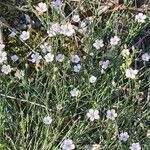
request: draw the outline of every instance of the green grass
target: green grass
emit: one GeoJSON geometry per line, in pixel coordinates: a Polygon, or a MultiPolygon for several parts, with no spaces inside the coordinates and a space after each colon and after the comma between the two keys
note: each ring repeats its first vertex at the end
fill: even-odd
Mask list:
{"type": "MultiPolygon", "coordinates": [[[[63,63],[53,62],[48,64],[43,62],[39,65],[35,65],[30,62],[28,56],[32,50],[40,52],[40,48],[37,47],[41,42],[42,33],[40,33],[40,29],[30,29],[31,39],[25,43],[20,41],[18,36],[12,39],[8,37],[10,28],[4,28],[4,41],[9,58],[11,54],[16,53],[22,58],[18,63],[14,63],[10,60],[7,62],[14,68],[11,74],[7,75],[0,73],[0,149],[5,150],[59,150],[62,143],[66,138],[72,139],[75,145],[77,150],[85,150],[85,145],[99,144],[102,150],[128,150],[130,146],[133,142],[139,142],[143,150],[150,150],[149,138],[147,134],[150,129],[149,92],[149,76],[150,74],[149,63],[143,64],[141,57],[142,53],[149,52],[150,44],[144,40],[140,43],[141,38],[148,36],[148,29],[150,29],[150,16],[149,12],[146,13],[147,17],[146,22],[142,24],[135,22],[135,15],[137,12],[132,13],[127,10],[120,11],[115,9],[110,13],[103,15],[100,21],[97,10],[103,2],[83,1],[84,12],[93,7],[93,15],[95,18],[89,25],[89,32],[84,35],[77,34],[75,37],[67,38],[60,35],[52,38],[46,38],[53,46],[53,52],[55,55],[60,52],[66,55],[65,59],[63,63]],[[79,73],[74,73],[72,63],[70,62],[71,54],[76,52],[80,55],[82,68],[79,73]],[[93,122],[88,121],[86,114],[90,108],[98,109],[100,113],[100,119],[93,122]],[[135,80],[125,78],[125,69],[130,67],[138,68],[139,72],[135,80]],[[104,38],[105,47],[99,50],[94,49],[92,45],[96,38],[104,38]],[[110,59],[110,65],[105,74],[101,74],[99,62],[110,59]],[[107,110],[114,108],[118,115],[114,122],[106,118],[107,110]],[[119,36],[122,41],[118,45],[112,48],[109,44],[109,39],[115,35],[119,36]],[[17,68],[25,70],[25,77],[19,80],[14,77],[14,73],[17,68]],[[123,131],[129,132],[130,137],[127,142],[123,142],[119,141],[118,136],[123,131]],[[131,49],[131,55],[127,58],[121,57],[121,52],[126,46],[131,49]],[[81,95],[75,98],[70,96],[70,90],[75,87],[81,91],[81,95]],[[54,121],[49,125],[45,125],[42,120],[46,115],[50,115],[54,121]],[[98,78],[95,84],[89,83],[89,76],[94,75],[98,78]],[[140,102],[137,97],[143,92],[143,98],[140,102]],[[76,47],[79,42],[82,48],[76,47]],[[88,55],[92,52],[94,56],[88,55]],[[135,48],[131,47],[135,45],[135,48]]],[[[64,22],[64,20],[60,19],[56,11],[52,9],[52,13],[46,13],[40,18],[45,28],[48,28],[53,21],[58,22],[64,22]]],[[[7,8],[6,6],[1,10],[4,12],[3,16],[10,23],[13,19],[12,13],[16,18],[19,12],[6,12],[7,8]]],[[[33,12],[34,6],[38,3],[29,1],[26,6],[32,19],[38,17],[33,12]]],[[[72,10],[76,9],[82,14],[81,8],[78,2],[72,4],[70,1],[66,1],[70,6],[72,10]]],[[[132,2],[126,0],[126,5],[130,7],[132,2]]],[[[16,29],[19,36],[20,31],[16,29]]],[[[13,4],[14,1],[9,2],[13,4]]]]}

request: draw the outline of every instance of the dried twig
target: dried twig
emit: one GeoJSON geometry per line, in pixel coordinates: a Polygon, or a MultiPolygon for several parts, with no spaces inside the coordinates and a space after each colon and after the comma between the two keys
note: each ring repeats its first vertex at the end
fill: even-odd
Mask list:
{"type": "Polygon", "coordinates": [[[3,43],[3,28],[6,26],[3,24],[9,25],[5,22],[7,21],[2,17],[0,17],[0,43],[3,43]]]}
{"type": "Polygon", "coordinates": [[[106,3],[102,6],[99,8],[99,13],[98,14],[100,15],[106,12],[110,9],[111,9],[111,8],[114,4],[110,2],[109,2],[107,3],[106,3]]]}

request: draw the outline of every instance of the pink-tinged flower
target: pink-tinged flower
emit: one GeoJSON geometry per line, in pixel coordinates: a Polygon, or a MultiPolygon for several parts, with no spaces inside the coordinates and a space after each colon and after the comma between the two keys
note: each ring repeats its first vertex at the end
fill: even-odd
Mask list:
{"type": "Polygon", "coordinates": [[[119,43],[120,39],[119,37],[115,36],[110,39],[110,44],[113,46],[117,45],[119,43]]]}

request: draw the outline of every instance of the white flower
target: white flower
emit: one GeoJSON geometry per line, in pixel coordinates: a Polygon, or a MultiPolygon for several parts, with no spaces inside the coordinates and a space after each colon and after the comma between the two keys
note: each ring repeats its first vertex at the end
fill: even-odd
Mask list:
{"type": "Polygon", "coordinates": [[[124,133],[120,133],[119,138],[120,141],[124,141],[124,142],[128,140],[129,136],[130,135],[126,132],[122,132],[124,133]]]}
{"type": "Polygon", "coordinates": [[[136,143],[132,143],[131,147],[130,145],[130,150],[141,150],[141,147],[139,143],[138,142],[136,143]]]}
{"type": "Polygon", "coordinates": [[[82,27],[80,28],[84,28],[87,27],[87,22],[86,21],[82,21],[80,26],[82,27]]]}
{"type": "Polygon", "coordinates": [[[49,116],[45,116],[43,119],[43,123],[48,125],[52,123],[52,118],[49,116]]]}
{"type": "Polygon", "coordinates": [[[72,140],[71,139],[68,139],[64,140],[64,141],[61,147],[62,147],[62,150],[71,150],[75,149],[75,146],[72,140]]]}
{"type": "Polygon", "coordinates": [[[100,49],[101,48],[104,46],[103,41],[101,38],[100,40],[98,39],[94,41],[96,42],[93,43],[93,45],[96,49],[100,49]]]}
{"type": "Polygon", "coordinates": [[[107,113],[107,119],[114,120],[117,116],[117,114],[113,108],[112,110],[108,110],[107,113]]]}
{"type": "Polygon", "coordinates": [[[12,55],[11,58],[12,61],[16,62],[19,58],[17,55],[12,55]]]}
{"type": "Polygon", "coordinates": [[[47,31],[47,32],[50,37],[55,36],[56,36],[56,35],[61,33],[61,27],[58,23],[54,23],[53,25],[52,23],[50,30],[47,31]]]}
{"type": "Polygon", "coordinates": [[[76,97],[79,96],[80,92],[77,88],[74,88],[74,89],[70,91],[70,93],[72,97],[76,97]]]}
{"type": "Polygon", "coordinates": [[[56,23],[54,23],[53,25],[52,23],[51,29],[56,33],[60,33],[61,32],[61,28],[60,24],[56,23]]]}
{"type": "Polygon", "coordinates": [[[108,60],[101,62],[100,63],[102,67],[102,69],[107,69],[110,63],[110,61],[108,60]]]}
{"type": "Polygon", "coordinates": [[[10,65],[3,65],[1,69],[2,72],[6,74],[10,73],[11,72],[11,68],[10,65]]]}
{"type": "Polygon", "coordinates": [[[61,25],[61,33],[66,36],[72,36],[75,32],[75,31],[72,24],[68,23],[69,24],[61,25]]]}
{"type": "Polygon", "coordinates": [[[20,36],[20,38],[24,41],[30,38],[30,33],[27,31],[23,31],[20,36]]]}
{"type": "Polygon", "coordinates": [[[48,9],[47,5],[46,4],[46,3],[41,2],[37,4],[39,5],[35,7],[37,12],[40,14],[41,14],[47,11],[48,9]]]}
{"type": "Polygon", "coordinates": [[[40,61],[42,58],[42,56],[38,53],[37,52],[31,55],[32,61],[32,62],[37,64],[41,62],[40,61]]]}
{"type": "Polygon", "coordinates": [[[57,10],[61,10],[61,9],[63,5],[64,4],[60,1],[62,0],[55,0],[52,2],[55,9],[57,10]]]}
{"type": "Polygon", "coordinates": [[[142,13],[139,13],[139,14],[135,16],[135,20],[136,20],[140,23],[144,23],[146,18],[148,17],[142,13]]]}
{"type": "Polygon", "coordinates": [[[119,37],[115,36],[110,39],[110,44],[113,46],[117,45],[119,43],[120,39],[119,37]]]}
{"type": "Polygon", "coordinates": [[[100,118],[99,113],[99,111],[95,109],[90,109],[87,114],[87,117],[91,120],[89,121],[93,121],[96,120],[100,118]]]}
{"type": "Polygon", "coordinates": [[[48,36],[51,37],[56,36],[56,33],[51,29],[47,31],[48,36]]]}
{"type": "Polygon", "coordinates": [[[12,31],[9,35],[11,37],[15,37],[16,36],[16,32],[12,31]]]}
{"type": "Polygon", "coordinates": [[[47,63],[48,62],[52,62],[54,59],[54,55],[50,53],[47,53],[44,57],[47,63]]]}
{"type": "Polygon", "coordinates": [[[149,138],[150,140],[150,129],[147,130],[147,136],[146,134],[147,138],[149,138]]]}
{"type": "Polygon", "coordinates": [[[87,32],[88,28],[87,22],[86,21],[82,21],[80,25],[80,29],[78,31],[82,34],[87,32]]]}
{"type": "Polygon", "coordinates": [[[125,73],[127,78],[135,79],[136,76],[138,72],[138,70],[134,70],[131,68],[127,69],[126,68],[125,73]]]}
{"type": "Polygon", "coordinates": [[[73,69],[74,67],[74,72],[79,72],[81,69],[81,65],[79,64],[78,64],[74,65],[73,69]]]}
{"type": "Polygon", "coordinates": [[[0,51],[0,63],[2,63],[7,60],[7,53],[4,51],[0,51]]]}
{"type": "Polygon", "coordinates": [[[40,47],[42,50],[42,52],[46,53],[47,52],[51,52],[52,46],[51,45],[47,45],[49,44],[45,42],[45,43],[40,45],[40,47]]]}
{"type": "Polygon", "coordinates": [[[98,78],[92,75],[89,79],[90,83],[95,83],[97,79],[98,78]]]}
{"type": "Polygon", "coordinates": [[[25,73],[24,70],[17,70],[15,74],[15,77],[19,79],[22,79],[20,78],[24,77],[25,73]]]}
{"type": "Polygon", "coordinates": [[[94,53],[92,52],[88,54],[91,56],[94,56],[94,53]]]}
{"type": "Polygon", "coordinates": [[[63,54],[58,54],[56,57],[56,61],[60,62],[64,62],[63,61],[65,57],[63,54]]]}
{"type": "Polygon", "coordinates": [[[145,61],[149,61],[150,59],[150,55],[147,53],[146,53],[142,55],[142,60],[145,61]]]}
{"type": "Polygon", "coordinates": [[[77,55],[72,55],[71,60],[73,63],[78,63],[80,61],[80,57],[77,55]]]}
{"type": "Polygon", "coordinates": [[[130,53],[129,49],[123,49],[121,53],[122,56],[125,57],[129,56],[130,54],[130,53]]]}
{"type": "Polygon", "coordinates": [[[75,22],[79,22],[80,20],[80,19],[79,15],[74,15],[72,18],[73,21],[75,22]]]}
{"type": "Polygon", "coordinates": [[[4,49],[5,47],[5,45],[0,43],[0,51],[4,49]]]}

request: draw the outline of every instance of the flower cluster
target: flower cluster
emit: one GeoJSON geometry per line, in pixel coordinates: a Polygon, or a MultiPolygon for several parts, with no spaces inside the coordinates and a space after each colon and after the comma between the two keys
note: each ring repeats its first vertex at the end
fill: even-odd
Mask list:
{"type": "MultiPolygon", "coordinates": [[[[92,57],[93,61],[98,60],[99,66],[94,70],[98,71],[96,73],[90,68],[92,71],[86,71],[88,77],[87,82],[90,88],[92,87],[96,87],[100,79],[100,76],[104,76],[105,72],[109,74],[109,70],[111,70],[111,66],[114,62],[107,56],[101,57],[97,59],[98,55],[95,56],[94,51],[98,52],[105,49],[108,46],[112,50],[119,47],[121,44],[121,40],[122,38],[115,34],[108,39],[108,44],[100,35],[93,39],[91,45],[91,41],[86,43],[82,41],[79,42],[83,43],[79,46],[76,44],[78,41],[78,33],[83,35],[88,32],[89,28],[87,21],[91,19],[90,16],[88,19],[82,20],[78,12],[74,12],[70,18],[70,20],[64,20],[59,22],[51,22],[49,26],[44,31],[47,37],[38,38],[43,41],[27,56],[28,61],[34,66],[39,66],[39,64],[46,65],[53,64],[60,65],[61,71],[66,67],[62,66],[66,63],[63,63],[68,59],[70,69],[74,76],[79,75],[84,69],[84,58],[86,59],[80,51],[80,46],[82,47],[88,43],[90,43],[90,48],[92,52],[90,54],[87,52],[87,56],[92,57]],[[72,52],[70,47],[68,54],[64,53],[63,50],[65,43],[64,41],[70,39],[69,44],[75,43],[77,50],[72,52]],[[56,50],[57,44],[61,42],[61,48],[56,50]],[[55,39],[59,41],[55,45],[55,39]],[[74,24],[79,24],[77,26],[74,24]],[[69,55],[69,58],[66,56],[69,55]]],[[[9,57],[7,51],[5,51],[5,44],[0,43],[0,60],[1,70],[2,74],[8,75],[9,73],[14,72],[14,76],[15,80],[21,80],[26,74],[26,70],[20,70],[16,67],[12,66],[21,59],[21,56],[16,54],[11,55],[10,59],[8,62],[9,57]],[[10,61],[13,63],[10,67],[10,61]]],[[[101,110],[94,108],[88,108],[88,112],[84,111],[84,115],[88,119],[85,121],[90,121],[90,125],[100,121],[101,115],[101,110]]],[[[18,37],[16,31],[12,31],[9,35],[9,38],[19,38],[22,43],[26,45],[30,40],[32,38],[32,34],[29,29],[24,29],[19,35],[18,37]]],[[[126,65],[123,69],[123,73],[124,79],[133,80],[138,78],[138,74],[140,74],[140,70],[135,69],[130,65],[126,65]]],[[[49,10],[49,5],[43,2],[39,2],[34,8],[37,16],[42,18],[49,10]]],[[[117,113],[115,109],[108,109],[105,113],[105,120],[108,124],[115,122],[119,118],[117,113]]],[[[80,98],[82,94],[82,89],[77,85],[73,85],[68,92],[69,97],[75,100],[80,98]]],[[[76,146],[72,139],[66,138],[61,145],[62,150],[71,150],[76,149],[77,145],[76,146]]],[[[60,19],[63,15],[61,10],[64,4],[60,0],[52,1],[53,6],[58,12],[60,19]]],[[[119,53],[124,60],[128,60],[132,52],[128,48],[124,48],[120,53],[119,53]]],[[[119,132],[118,139],[122,142],[126,142],[130,137],[127,131],[119,132]]],[[[145,22],[147,16],[142,13],[138,13],[140,14],[135,15],[135,20],[140,24],[145,22]]],[[[45,124],[45,128],[54,123],[53,122],[53,117],[47,115],[43,119],[43,123],[45,124]]],[[[147,51],[147,53],[142,53],[140,57],[144,65],[150,60],[150,55],[147,51]]],[[[139,150],[142,148],[138,142],[130,144],[130,150],[139,150]]],[[[26,20],[31,21],[29,16],[26,14],[26,20]]],[[[56,72],[57,67],[52,68],[55,70],[56,72]]],[[[128,61],[125,62],[128,63],[128,61]]]]}
{"type": "Polygon", "coordinates": [[[50,28],[47,32],[49,36],[50,37],[51,37],[62,34],[62,35],[70,37],[71,36],[74,34],[75,34],[75,30],[73,25],[69,23],[63,25],[57,24],[59,23],[55,23],[53,24],[52,24],[50,28]]]}
{"type": "MultiPolygon", "coordinates": [[[[93,44],[93,45],[97,50],[105,46],[104,45],[104,44],[102,39],[96,39],[94,43],[93,44]]],[[[115,46],[119,43],[120,39],[118,36],[115,36],[110,39],[110,44],[111,46],[115,46]]]]}
{"type": "Polygon", "coordinates": [[[11,72],[11,68],[10,65],[7,65],[2,63],[6,63],[7,59],[7,54],[4,50],[5,46],[4,44],[0,44],[0,64],[2,64],[3,64],[2,67],[1,66],[1,71],[6,74],[9,74],[11,72]]]}

